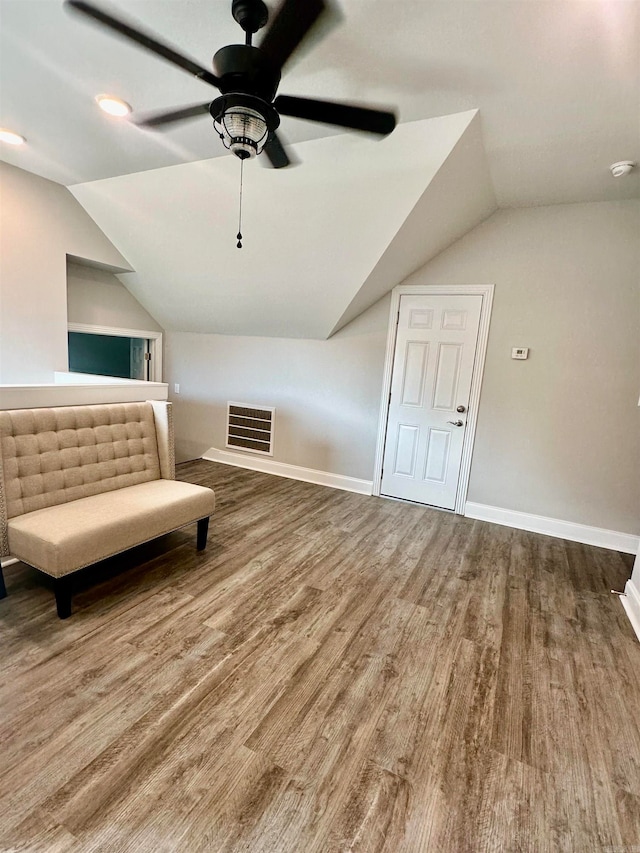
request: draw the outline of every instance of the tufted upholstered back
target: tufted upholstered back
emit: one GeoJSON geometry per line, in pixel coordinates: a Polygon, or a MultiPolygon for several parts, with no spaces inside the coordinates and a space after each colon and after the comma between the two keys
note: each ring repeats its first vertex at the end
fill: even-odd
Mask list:
{"type": "Polygon", "coordinates": [[[149,402],[0,411],[0,493],[4,483],[4,517],[10,518],[35,510],[131,485],[159,479],[161,475],[153,407],[149,402]]]}

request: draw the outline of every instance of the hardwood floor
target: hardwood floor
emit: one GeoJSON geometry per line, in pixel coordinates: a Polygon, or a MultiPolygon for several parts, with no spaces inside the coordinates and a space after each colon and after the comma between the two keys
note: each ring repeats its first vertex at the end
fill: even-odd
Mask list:
{"type": "Polygon", "coordinates": [[[640,851],[640,648],[616,595],[630,574],[632,557],[447,514],[200,461],[180,466],[179,478],[215,487],[218,501],[205,553],[195,551],[195,526],[99,565],[74,598],[74,616],[65,622],[58,620],[47,579],[20,563],[5,570],[9,597],[0,603],[0,851],[182,853],[472,853],[488,851],[640,851]]]}

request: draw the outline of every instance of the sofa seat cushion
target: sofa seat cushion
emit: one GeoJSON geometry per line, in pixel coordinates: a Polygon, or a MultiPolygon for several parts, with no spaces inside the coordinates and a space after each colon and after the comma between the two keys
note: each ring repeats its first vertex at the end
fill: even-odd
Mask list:
{"type": "Polygon", "coordinates": [[[10,519],[8,525],[9,549],[14,556],[54,577],[59,577],[169,532],[213,513],[215,502],[214,492],[208,488],[184,482],[160,479],[90,496],[66,503],[41,509],[10,519]]]}

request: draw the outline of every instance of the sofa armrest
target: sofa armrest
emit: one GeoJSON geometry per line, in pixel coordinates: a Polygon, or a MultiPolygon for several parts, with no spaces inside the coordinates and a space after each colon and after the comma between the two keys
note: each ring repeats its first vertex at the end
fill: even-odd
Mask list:
{"type": "Polygon", "coordinates": [[[161,478],[168,480],[175,480],[175,441],[173,420],[172,403],[165,401],[148,401],[153,409],[156,431],[161,478]]]}

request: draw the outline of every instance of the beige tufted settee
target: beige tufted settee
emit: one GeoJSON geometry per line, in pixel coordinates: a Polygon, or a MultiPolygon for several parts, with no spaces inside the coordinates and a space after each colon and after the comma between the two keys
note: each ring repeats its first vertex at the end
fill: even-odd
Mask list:
{"type": "MultiPolygon", "coordinates": [[[[71,614],[72,575],[84,567],[193,522],[198,522],[197,549],[202,550],[206,545],[209,517],[214,512],[215,498],[212,489],[175,480],[174,442],[171,403],[153,401],[146,402],[0,411],[0,555],[15,557],[53,577],[58,615],[64,619],[71,614]]],[[[7,595],[0,569],[0,598],[7,595]]]]}

